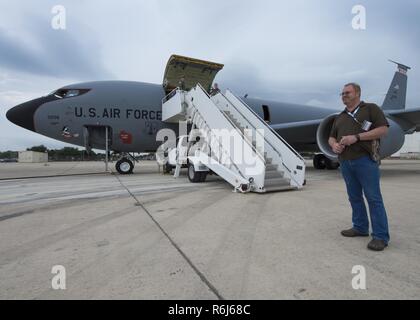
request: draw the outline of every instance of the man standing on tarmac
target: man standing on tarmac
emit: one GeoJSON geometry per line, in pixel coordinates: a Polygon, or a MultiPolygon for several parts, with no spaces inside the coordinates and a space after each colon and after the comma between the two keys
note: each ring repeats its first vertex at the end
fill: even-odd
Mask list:
{"type": "Polygon", "coordinates": [[[384,113],[376,104],[366,103],[360,100],[361,94],[361,87],[355,83],[350,83],[345,85],[341,94],[343,103],[346,107],[335,119],[330,133],[329,144],[334,152],[338,155],[342,175],[346,184],[348,196],[352,209],[352,217],[353,227],[340,233],[346,237],[369,236],[369,221],[363,196],[363,192],[369,205],[370,218],[372,227],[372,238],[367,247],[372,250],[381,251],[387,246],[390,239],[388,228],[387,216],[380,189],[379,152],[378,153],[379,139],[387,133],[389,125],[384,113]]]}

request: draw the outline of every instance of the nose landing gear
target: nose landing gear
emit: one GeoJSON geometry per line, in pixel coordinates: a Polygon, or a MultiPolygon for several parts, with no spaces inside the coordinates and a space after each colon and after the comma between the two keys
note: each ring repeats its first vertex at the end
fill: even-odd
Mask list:
{"type": "Polygon", "coordinates": [[[130,174],[133,172],[134,166],[134,161],[137,161],[133,156],[127,153],[123,153],[118,161],[116,162],[115,167],[118,173],[123,174],[130,174]]]}

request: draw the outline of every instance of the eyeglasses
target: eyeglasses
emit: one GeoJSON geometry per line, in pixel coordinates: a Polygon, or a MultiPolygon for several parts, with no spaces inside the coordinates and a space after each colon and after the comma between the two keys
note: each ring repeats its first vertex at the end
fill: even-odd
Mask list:
{"type": "Polygon", "coordinates": [[[343,96],[351,94],[351,91],[348,91],[340,93],[340,96],[343,96]]]}

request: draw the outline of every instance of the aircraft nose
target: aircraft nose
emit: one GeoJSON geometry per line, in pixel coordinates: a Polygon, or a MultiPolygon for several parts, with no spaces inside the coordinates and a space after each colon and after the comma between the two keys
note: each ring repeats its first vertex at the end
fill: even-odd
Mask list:
{"type": "Polygon", "coordinates": [[[7,111],[6,118],[13,123],[24,128],[35,132],[34,121],[34,115],[37,109],[43,104],[50,101],[55,100],[54,96],[52,97],[46,96],[48,97],[43,97],[32,100],[18,105],[14,107],[7,111]]]}

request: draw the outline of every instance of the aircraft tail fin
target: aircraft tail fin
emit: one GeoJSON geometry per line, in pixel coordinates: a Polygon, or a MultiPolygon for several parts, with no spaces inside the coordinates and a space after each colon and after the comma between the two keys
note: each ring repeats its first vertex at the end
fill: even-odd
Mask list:
{"type": "Polygon", "coordinates": [[[394,110],[405,109],[406,98],[407,82],[407,71],[412,68],[397,62],[390,60],[388,61],[392,62],[396,64],[398,69],[395,73],[392,81],[382,105],[382,110],[394,110]]]}

